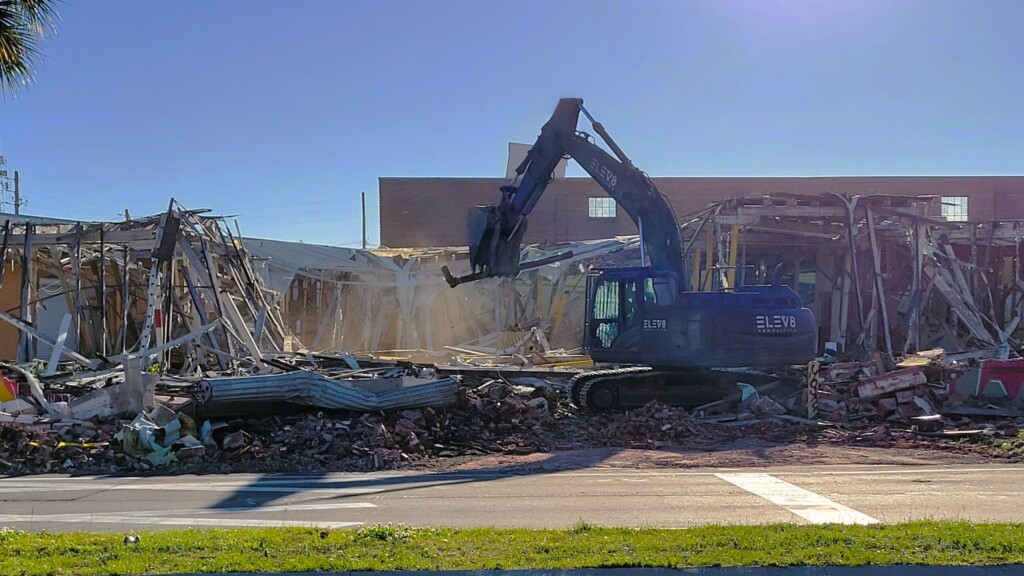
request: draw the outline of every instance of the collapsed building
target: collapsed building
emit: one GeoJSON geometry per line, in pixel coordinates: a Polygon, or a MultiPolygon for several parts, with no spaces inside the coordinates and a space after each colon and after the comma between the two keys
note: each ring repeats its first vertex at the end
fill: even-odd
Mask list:
{"type": "Polygon", "coordinates": [[[0,300],[10,304],[0,317],[6,324],[0,328],[0,356],[23,363],[44,358],[52,371],[62,355],[90,367],[117,364],[130,353],[144,354],[153,361],[168,363],[172,349],[183,372],[210,362],[224,370],[232,358],[261,358],[261,350],[281,350],[287,334],[277,308],[270,305],[239,239],[220,218],[203,216],[204,211],[188,211],[173,202],[165,214],[120,222],[73,222],[12,216],[4,220],[2,247],[5,278],[0,275],[0,300]]]}
{"type": "MultiPolygon", "coordinates": [[[[513,278],[493,278],[449,288],[440,272],[443,265],[460,275],[470,272],[466,248],[359,250],[243,237],[223,219],[172,203],[166,213],[119,222],[85,223],[16,216],[3,220],[0,351],[8,360],[0,422],[22,426],[38,436],[7,441],[25,449],[0,456],[15,471],[53,469],[57,452],[31,452],[51,440],[76,443],[89,433],[93,444],[111,441],[86,425],[91,419],[137,416],[120,431],[134,439],[171,426],[190,431],[161,446],[138,446],[128,455],[166,464],[169,451],[235,454],[256,446],[241,424],[212,425],[237,413],[277,411],[282,406],[395,415],[366,422],[355,440],[355,423],[309,425],[324,453],[367,459],[379,468],[414,453],[441,454],[474,435],[442,433],[442,422],[489,426],[498,450],[552,449],[564,443],[564,430],[546,444],[534,437],[545,429],[539,411],[558,415],[560,382],[591,364],[581,348],[588,270],[595,266],[637,266],[641,259],[638,236],[526,246],[523,261],[548,261],[513,278]],[[465,398],[481,384],[464,375],[533,377],[520,384],[533,392],[487,386],[465,398]],[[161,411],[152,393],[176,400],[174,411],[161,411]],[[348,431],[341,445],[325,437],[325,428],[348,431]],[[531,413],[532,433],[512,425],[531,413]]],[[[1020,418],[1016,404],[1024,367],[1017,365],[1024,284],[1020,272],[1021,222],[957,223],[942,218],[940,197],[773,194],[715,202],[681,220],[692,285],[700,290],[740,290],[749,283],[788,283],[816,315],[824,367],[813,391],[778,389],[755,404],[746,393],[686,412],[645,408],[660,430],[703,430],[692,422],[775,421],[811,427],[830,421],[872,422],[941,416],[1020,418]]],[[[71,447],[81,452],[62,464],[80,465],[89,449],[71,447]]],[[[922,419],[921,434],[942,433],[922,419]]]]}
{"type": "MultiPolygon", "coordinates": [[[[791,286],[818,318],[820,349],[843,353],[882,351],[891,357],[938,347],[954,353],[1013,346],[1020,322],[1022,287],[1019,277],[1021,221],[962,224],[941,218],[939,197],[776,195],[717,202],[681,221],[694,288],[701,290],[737,289],[746,284],[773,282],[773,272],[783,263],[781,280],[791,286]]],[[[439,271],[445,265],[461,274],[469,271],[465,248],[385,249],[370,251],[255,240],[246,243],[280,293],[282,315],[301,340],[319,349],[438,355],[507,352],[533,328],[541,329],[550,348],[577,351],[582,341],[586,271],[593,266],[633,266],[641,264],[638,236],[622,236],[609,239],[526,246],[523,261],[557,259],[553,263],[523,271],[517,279],[487,279],[449,289],[439,271]]]]}
{"type": "MultiPolygon", "coordinates": [[[[434,357],[506,351],[537,328],[549,348],[580,352],[586,272],[590,267],[640,265],[637,236],[526,246],[523,261],[554,260],[511,279],[491,278],[449,289],[440,272],[441,266],[468,273],[468,254],[464,248],[389,249],[363,250],[242,237],[220,218],[175,206],[165,214],[115,223],[78,223],[40,219],[6,220],[3,244],[5,277],[0,274],[0,301],[6,303],[0,334],[0,355],[10,360],[47,359],[64,332],[63,350],[91,359],[115,357],[160,345],[175,351],[187,374],[201,364],[224,369],[231,358],[259,358],[264,351],[299,350],[416,354],[434,357]],[[209,333],[176,347],[164,345],[205,327],[209,333]],[[71,316],[66,330],[60,330],[65,315],[71,316]]],[[[773,281],[773,272],[783,263],[781,279],[799,294],[818,320],[820,347],[843,353],[881,351],[892,357],[937,347],[954,352],[1012,346],[1021,316],[1020,245],[1021,221],[962,224],[940,218],[937,197],[843,196],[774,195],[715,203],[681,221],[694,288],[717,291],[773,281]]]]}

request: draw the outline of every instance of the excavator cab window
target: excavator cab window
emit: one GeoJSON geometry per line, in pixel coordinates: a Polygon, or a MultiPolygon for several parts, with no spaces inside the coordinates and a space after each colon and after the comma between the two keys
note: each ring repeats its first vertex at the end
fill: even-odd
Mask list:
{"type": "Polygon", "coordinates": [[[593,337],[593,345],[604,348],[608,348],[619,333],[620,309],[620,283],[616,281],[602,281],[598,280],[598,284],[592,292],[592,314],[591,333],[593,337]]]}
{"type": "Polygon", "coordinates": [[[676,289],[673,277],[665,276],[655,276],[643,278],[644,294],[644,300],[647,305],[658,305],[662,306],[669,305],[673,302],[676,289]]]}
{"type": "Polygon", "coordinates": [[[622,324],[625,329],[636,323],[638,307],[642,305],[638,299],[637,282],[630,280],[622,281],[623,304],[622,324]]]}
{"type": "Polygon", "coordinates": [[[609,348],[617,337],[624,331],[639,324],[641,316],[641,309],[648,302],[653,302],[651,298],[657,298],[658,291],[650,279],[612,278],[606,279],[598,277],[593,279],[597,284],[589,291],[592,295],[590,324],[591,345],[603,348],[609,348]]]}

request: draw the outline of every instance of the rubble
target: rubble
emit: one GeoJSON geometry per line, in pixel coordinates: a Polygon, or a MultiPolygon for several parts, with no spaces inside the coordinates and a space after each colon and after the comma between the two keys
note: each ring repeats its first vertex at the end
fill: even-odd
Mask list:
{"type": "MultiPolygon", "coordinates": [[[[45,472],[174,472],[378,470],[488,454],[520,455],[599,446],[653,449],[712,450],[737,439],[965,451],[998,458],[1024,458],[1023,361],[1019,336],[1024,287],[1019,281],[1018,227],[1005,223],[966,226],[931,219],[933,199],[773,197],[719,202],[683,227],[693,248],[695,287],[742,286],[745,267],[762,276],[779,260],[764,247],[795,234],[808,238],[822,282],[810,293],[832,353],[819,359],[812,386],[796,368],[785,378],[755,387],[744,384],[735,394],[700,407],[675,407],[654,402],[626,413],[582,415],[565,399],[564,381],[593,364],[579,347],[587,266],[636,263],[639,243],[635,237],[526,248],[529,261],[569,252],[572,256],[529,271],[516,279],[494,279],[449,290],[437,270],[469,266],[463,249],[361,251],[243,239],[222,221],[171,203],[165,214],[115,223],[7,223],[4,259],[28,273],[55,278],[53,297],[69,310],[58,335],[41,333],[36,318],[43,299],[29,286],[18,314],[0,313],[4,328],[19,336],[16,363],[0,364],[0,475],[45,472]],[[330,349],[363,351],[355,354],[321,352],[330,349]]],[[[800,273],[788,280],[800,292],[800,273]]]]}
{"type": "Polygon", "coordinates": [[[114,438],[120,442],[124,454],[137,458],[143,458],[155,466],[162,466],[178,459],[173,449],[179,444],[187,450],[194,448],[198,443],[194,436],[194,423],[185,415],[180,415],[161,405],[157,405],[152,412],[141,411],[129,424],[124,425],[114,438]]]}
{"type": "Polygon", "coordinates": [[[177,412],[161,404],[132,418],[55,419],[34,415],[32,424],[0,423],[0,474],[70,471],[79,473],[280,471],[375,470],[435,464],[446,459],[491,454],[520,455],[595,447],[712,451],[733,442],[757,438],[772,443],[814,442],[882,448],[906,448],[964,452],[1000,459],[1024,459],[1024,442],[1017,436],[1024,427],[1024,413],[1010,406],[993,407],[991,398],[956,395],[955,379],[969,368],[941,358],[914,368],[929,377],[923,383],[914,375],[913,386],[861,396],[862,383],[892,381],[908,381],[906,369],[879,373],[876,362],[844,363],[825,361],[821,370],[820,418],[806,420],[802,391],[775,382],[703,407],[691,409],[654,403],[627,412],[595,415],[581,414],[565,400],[565,381],[528,377],[511,380],[463,381],[453,402],[441,406],[362,411],[332,411],[317,408],[259,416],[193,419],[187,414],[198,407],[185,402],[177,412]],[[919,400],[936,412],[928,415],[919,400]]]}
{"type": "Polygon", "coordinates": [[[918,368],[907,368],[887,373],[857,381],[855,386],[859,398],[876,398],[886,394],[912,389],[928,381],[923,372],[918,368]]]}

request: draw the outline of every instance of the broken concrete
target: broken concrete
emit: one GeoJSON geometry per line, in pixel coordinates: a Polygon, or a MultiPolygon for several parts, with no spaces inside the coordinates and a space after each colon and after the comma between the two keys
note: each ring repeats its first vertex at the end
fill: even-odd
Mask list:
{"type": "Polygon", "coordinates": [[[873,399],[883,395],[911,389],[927,382],[927,378],[922,370],[918,368],[906,368],[859,381],[855,385],[859,397],[865,399],[873,399]]]}

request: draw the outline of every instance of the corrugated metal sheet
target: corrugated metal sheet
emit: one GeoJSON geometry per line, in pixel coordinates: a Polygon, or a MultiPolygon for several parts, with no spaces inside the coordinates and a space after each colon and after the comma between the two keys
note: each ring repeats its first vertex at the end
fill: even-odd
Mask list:
{"type": "Polygon", "coordinates": [[[361,411],[372,411],[446,405],[455,402],[458,393],[456,382],[450,378],[415,384],[381,392],[374,392],[356,387],[345,381],[330,379],[318,373],[306,371],[286,372],[288,373],[239,377],[204,379],[197,386],[197,396],[201,411],[208,413],[223,409],[232,409],[241,405],[287,403],[330,409],[361,411]]]}

